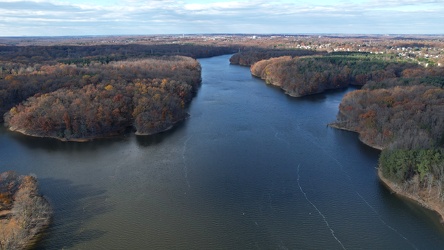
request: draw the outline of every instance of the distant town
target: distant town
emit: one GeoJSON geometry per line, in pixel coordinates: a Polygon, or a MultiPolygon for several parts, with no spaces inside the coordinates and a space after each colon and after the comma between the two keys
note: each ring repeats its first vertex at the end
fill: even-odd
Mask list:
{"type": "Polygon", "coordinates": [[[153,45],[154,44],[167,44],[227,46],[238,46],[240,50],[253,47],[268,49],[280,49],[287,50],[298,49],[318,51],[335,52],[341,51],[348,52],[363,52],[392,55],[401,58],[416,61],[424,66],[432,65],[439,66],[444,66],[444,36],[440,35],[322,35],[280,35],[230,34],[183,34],[181,35],[160,35],[138,36],[93,36],[71,37],[5,37],[0,39],[0,46],[11,45],[27,46],[28,45],[112,45],[135,44],[153,45]]]}

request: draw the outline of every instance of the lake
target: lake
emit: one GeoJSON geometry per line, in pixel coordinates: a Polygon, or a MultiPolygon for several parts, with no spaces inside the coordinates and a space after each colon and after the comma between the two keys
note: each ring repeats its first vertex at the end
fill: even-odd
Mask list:
{"type": "Polygon", "coordinates": [[[361,143],[355,133],[332,129],[325,124],[334,121],[342,97],[348,90],[334,91],[302,98],[288,97],[279,89],[267,85],[250,75],[249,68],[230,65],[228,55],[199,60],[202,66],[202,85],[189,107],[190,118],[169,131],[151,136],[142,137],[131,135],[83,143],[61,142],[52,139],[32,138],[0,129],[0,171],[14,170],[21,174],[33,174],[38,177],[41,191],[54,207],[54,221],[37,249],[358,249],[444,249],[444,229],[435,214],[389,192],[378,180],[376,170],[379,152],[361,143]]]}

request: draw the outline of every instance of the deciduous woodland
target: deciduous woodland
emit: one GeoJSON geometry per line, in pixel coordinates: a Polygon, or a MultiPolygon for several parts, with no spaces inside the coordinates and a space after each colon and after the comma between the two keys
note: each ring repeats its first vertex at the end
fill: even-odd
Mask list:
{"type": "MultiPolygon", "coordinates": [[[[370,146],[383,150],[379,161],[379,170],[381,177],[396,191],[416,200],[428,207],[438,211],[444,217],[444,70],[439,67],[427,67],[392,56],[366,53],[349,52],[297,57],[288,55],[259,61],[251,65],[251,73],[263,79],[268,83],[282,88],[289,95],[298,97],[322,92],[329,89],[343,88],[351,84],[363,87],[359,90],[347,93],[340,104],[337,119],[331,126],[347,130],[358,132],[362,141],[370,146]]],[[[234,62],[241,61],[242,55],[236,55],[234,62]]],[[[251,55],[246,55],[248,61],[251,55]]]]}
{"type": "Polygon", "coordinates": [[[444,78],[442,69],[430,69],[426,68],[420,75],[408,76],[406,71],[401,79],[389,79],[378,82],[369,83],[360,90],[351,92],[344,97],[339,108],[338,120],[335,124],[340,127],[358,132],[362,141],[370,145],[383,149],[379,161],[379,173],[384,179],[388,180],[393,189],[418,201],[428,207],[438,211],[444,217],[444,125],[444,93],[443,84],[444,78]]]}
{"type": "Polygon", "coordinates": [[[327,52],[319,52],[311,50],[294,49],[292,50],[274,50],[258,49],[253,50],[249,50],[245,52],[235,53],[230,59],[230,63],[232,64],[246,66],[250,66],[260,61],[273,58],[284,56],[289,56],[293,57],[300,56],[305,56],[321,54],[325,54],[327,52]]]}
{"type": "Polygon", "coordinates": [[[42,230],[46,228],[49,224],[51,216],[51,209],[48,203],[43,197],[38,194],[37,182],[35,178],[31,176],[20,176],[11,171],[0,174],[0,249],[25,249],[32,246],[33,242],[42,230]]]}
{"type": "Polygon", "coordinates": [[[78,141],[120,134],[127,130],[133,129],[138,134],[153,134],[167,129],[187,117],[186,108],[201,83],[201,71],[199,63],[193,58],[176,55],[190,55],[196,57],[205,57],[232,52],[230,47],[195,46],[189,45],[127,45],[123,46],[1,46],[0,83],[0,111],[5,123],[11,130],[21,132],[28,135],[57,138],[63,140],[74,140],[78,141]]]}
{"type": "MultiPolygon", "coordinates": [[[[24,87],[22,83],[30,84],[38,89],[36,94],[10,109],[5,115],[5,124],[12,130],[21,132],[29,135],[51,137],[67,140],[84,139],[120,134],[129,128],[134,127],[138,134],[151,134],[165,130],[186,117],[186,105],[191,99],[200,84],[200,65],[195,59],[177,56],[112,62],[106,64],[100,63],[91,63],[86,65],[58,64],[50,66],[46,65],[15,75],[9,75],[4,79],[11,85],[16,80],[19,86],[24,87]]],[[[13,91],[12,102],[22,99],[21,91],[13,91]]]]}
{"type": "Polygon", "coordinates": [[[253,75],[263,79],[268,83],[280,87],[288,94],[295,97],[319,93],[329,89],[344,88],[351,84],[361,86],[370,81],[379,82],[385,79],[401,77],[403,71],[407,69],[417,69],[422,67],[417,64],[404,62],[389,61],[392,59],[382,56],[374,55],[367,53],[332,53],[327,55],[315,56],[293,57],[287,56],[263,60],[256,63],[251,66],[251,71],[253,75]]]}
{"type": "MultiPolygon", "coordinates": [[[[66,46],[57,45],[51,46],[0,46],[0,121],[3,121],[3,114],[14,106],[32,96],[51,92],[61,88],[67,88],[72,89],[81,88],[89,83],[94,84],[101,83],[103,79],[113,79],[99,68],[103,67],[103,71],[111,68],[104,67],[111,62],[122,61],[134,61],[138,59],[157,58],[161,56],[172,56],[179,55],[193,57],[206,57],[223,54],[232,53],[233,48],[225,46],[216,47],[212,46],[186,45],[173,44],[149,45],[134,44],[130,45],[66,46]]],[[[137,68],[132,68],[133,72],[128,71],[124,74],[125,68],[118,69],[122,77],[138,78],[132,75],[137,68]]],[[[161,79],[162,75],[156,76],[156,71],[154,70],[146,76],[151,79],[161,79]]],[[[181,69],[173,69],[163,63],[166,68],[162,69],[163,72],[181,69]]],[[[170,73],[177,76],[181,72],[170,73]]],[[[138,66],[138,70],[146,70],[138,66]]]]}

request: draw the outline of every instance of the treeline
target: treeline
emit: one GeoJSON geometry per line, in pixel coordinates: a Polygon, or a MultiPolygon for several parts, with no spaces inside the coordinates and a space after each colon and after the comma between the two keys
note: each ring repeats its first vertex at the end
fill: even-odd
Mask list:
{"type": "Polygon", "coordinates": [[[285,56],[289,56],[293,57],[300,56],[308,56],[313,55],[326,54],[326,52],[319,52],[311,50],[300,50],[302,49],[296,50],[297,49],[291,50],[276,50],[278,49],[270,50],[260,50],[256,49],[254,50],[249,50],[244,52],[240,52],[233,55],[230,59],[230,63],[232,64],[246,66],[250,66],[260,61],[273,58],[285,56]]]}
{"type": "Polygon", "coordinates": [[[386,89],[363,89],[354,91],[345,95],[339,107],[339,112],[337,118],[337,124],[344,128],[358,132],[362,141],[372,146],[380,148],[386,148],[391,145],[397,148],[412,149],[440,147],[444,146],[444,89],[439,87],[420,85],[414,86],[398,86],[386,89]]]}
{"type": "Polygon", "coordinates": [[[418,85],[408,86],[401,86],[405,83],[401,77],[398,82],[400,86],[382,89],[363,89],[348,93],[340,103],[337,126],[358,132],[362,141],[370,145],[383,149],[379,162],[381,172],[385,178],[401,186],[404,191],[423,198],[428,197],[442,202],[444,198],[443,188],[444,176],[444,88],[434,86],[434,81],[429,85],[425,79],[416,79],[415,82],[426,82],[418,85]]]}
{"type": "Polygon", "coordinates": [[[88,64],[92,62],[108,63],[112,61],[116,61],[132,59],[140,59],[152,56],[168,56],[178,55],[196,58],[202,58],[234,53],[236,51],[235,48],[228,46],[219,46],[188,44],[165,44],[153,45],[132,44],[128,45],[105,45],[73,46],[65,45],[43,46],[0,46],[0,63],[12,62],[26,64],[39,64],[43,63],[48,64],[60,63],[71,64],[88,64]]]}
{"type": "Polygon", "coordinates": [[[20,176],[10,170],[9,172],[0,173],[0,249],[28,249],[32,244],[32,240],[48,226],[50,221],[52,211],[47,201],[38,193],[37,180],[31,176],[20,176]]]}
{"type": "Polygon", "coordinates": [[[443,188],[444,182],[444,150],[441,146],[436,148],[420,149],[398,149],[392,148],[388,150],[384,150],[379,159],[381,171],[384,177],[402,186],[405,190],[415,194],[425,191],[427,191],[422,193],[428,193],[430,198],[443,202],[444,198],[443,188]]]}
{"type": "Polygon", "coordinates": [[[268,83],[280,87],[288,94],[295,97],[319,93],[329,89],[334,89],[346,87],[350,84],[362,86],[369,82],[373,82],[378,83],[384,80],[401,77],[402,73],[408,69],[413,71],[422,67],[416,64],[392,60],[380,55],[374,55],[367,53],[332,53],[327,55],[317,56],[292,57],[288,56],[259,61],[251,66],[251,71],[253,75],[263,79],[268,83]]]}
{"type": "Polygon", "coordinates": [[[2,107],[7,108],[14,105],[5,115],[5,123],[9,128],[29,135],[51,137],[67,140],[87,139],[91,138],[115,135],[123,132],[128,129],[134,129],[140,134],[149,134],[158,132],[166,129],[187,116],[185,109],[201,82],[201,71],[199,63],[195,60],[187,57],[174,56],[172,57],[157,57],[149,59],[132,60],[111,62],[106,64],[97,62],[86,65],[78,64],[63,64],[35,66],[16,74],[9,74],[2,80],[7,87],[0,92],[4,97],[2,107]]]}

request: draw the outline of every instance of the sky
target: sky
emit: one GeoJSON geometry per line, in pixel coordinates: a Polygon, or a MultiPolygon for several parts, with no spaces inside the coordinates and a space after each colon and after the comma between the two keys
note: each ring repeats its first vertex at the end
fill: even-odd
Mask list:
{"type": "Polygon", "coordinates": [[[140,35],[163,34],[215,34],[219,33],[242,34],[435,34],[444,34],[444,0],[323,0],[186,0],[180,1],[164,0],[20,0],[0,0],[0,36],[71,36],[94,35],[140,35]]]}

